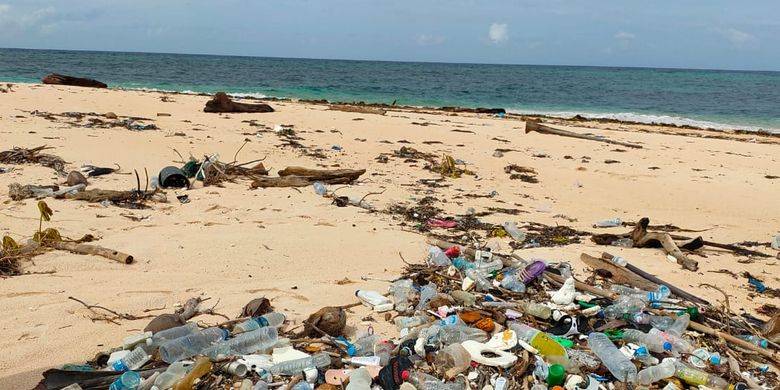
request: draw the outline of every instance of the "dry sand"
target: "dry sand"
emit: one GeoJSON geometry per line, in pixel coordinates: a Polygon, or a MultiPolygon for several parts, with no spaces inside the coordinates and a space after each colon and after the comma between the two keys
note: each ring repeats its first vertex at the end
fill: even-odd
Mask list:
{"type": "MultiPolygon", "coordinates": [[[[724,134],[637,125],[582,123],[597,128],[571,129],[642,144],[644,149],[620,151],[614,145],[533,133],[524,135],[522,121],[481,116],[391,111],[384,116],[326,110],[327,106],[274,101],[275,114],[203,114],[204,96],[173,95],[174,102],[162,102],[160,93],[87,89],[37,85],[16,85],[12,93],[0,94],[0,144],[3,148],[48,145],[74,169],[86,164],[105,166],[120,165],[124,173],[147,168],[152,174],[179,159],[174,150],[199,157],[215,153],[228,162],[246,138],[251,140],[237,158],[242,161],[263,157],[272,172],[290,165],[368,169],[361,184],[339,190],[340,194],[359,196],[385,189],[385,193],[367,199],[381,211],[398,202],[414,203],[426,196],[435,196],[446,217],[465,213],[470,206],[481,212],[492,206],[520,210],[520,215],[492,214],[482,220],[498,224],[508,221],[559,224],[590,231],[595,220],[616,217],[632,222],[647,215],[653,224],[671,224],[700,231],[705,239],[728,243],[750,241],[768,242],[780,227],[780,180],[767,179],[764,175],[780,175],[778,138],[732,135],[726,140],[700,137],[724,134]],[[443,181],[446,187],[433,189],[419,184],[418,179],[436,179],[438,175],[423,169],[424,162],[408,163],[396,157],[383,164],[374,158],[404,146],[439,155],[447,153],[466,162],[477,175],[443,181]],[[34,110],[53,112],[93,112],[152,118],[161,129],[139,132],[120,128],[104,129],[76,127],[29,114],[34,110]],[[279,137],[243,122],[250,119],[271,127],[278,124],[293,124],[304,146],[324,149],[327,159],[308,158],[295,149],[278,147],[279,137]],[[502,169],[509,164],[533,167],[538,173],[538,184],[512,180],[502,169]],[[468,194],[487,195],[493,190],[498,194],[491,198],[468,198],[468,194]],[[514,149],[494,158],[497,148],[514,149]],[[341,152],[330,150],[334,143],[344,148],[341,152]]],[[[26,265],[26,272],[56,271],[52,274],[19,276],[0,280],[0,331],[0,388],[30,388],[40,379],[41,370],[70,362],[81,362],[121,342],[122,337],[141,330],[148,321],[91,322],[91,313],[67,297],[75,297],[125,313],[144,314],[143,309],[166,307],[165,313],[194,295],[210,296],[218,311],[234,317],[249,299],[263,295],[297,321],[324,305],[352,303],[356,288],[386,289],[386,282],[361,280],[361,276],[393,278],[403,266],[399,252],[409,261],[421,261],[426,251],[425,237],[390,214],[367,212],[356,207],[337,208],[308,188],[249,189],[249,181],[240,181],[222,188],[197,186],[187,192],[192,203],[179,205],[174,191],[168,191],[169,204],[157,204],[147,210],[130,210],[70,200],[47,200],[55,214],[49,225],[74,238],[90,233],[101,238],[98,244],[133,254],[138,262],[127,266],[97,257],[51,252],[26,265]],[[137,223],[123,216],[130,214],[149,217],[137,223]],[[335,284],[346,277],[357,284],[335,284]]],[[[764,278],[768,286],[779,286],[777,259],[748,259],[710,250],[697,257],[701,269],[694,273],[669,262],[659,249],[609,249],[636,265],[676,285],[714,301],[723,300],[719,293],[698,285],[709,282],[730,292],[731,307],[750,311],[772,299],[751,296],[745,279],[711,271],[748,271],[764,278]]],[[[50,169],[26,164],[0,176],[0,233],[24,240],[37,229],[38,215],[34,200],[10,201],[5,190],[10,183],[51,184],[64,181],[50,169]]],[[[578,255],[583,252],[597,255],[605,249],[586,240],[583,244],[516,251],[523,257],[572,262],[580,275],[585,275],[578,255]]],[[[91,179],[91,188],[128,190],[136,186],[132,175],[114,174],[91,179]]],[[[216,324],[221,318],[202,316],[200,322],[216,324]]],[[[369,314],[361,306],[352,319],[369,314]]],[[[510,251],[505,239],[501,250],[510,251]]]]}

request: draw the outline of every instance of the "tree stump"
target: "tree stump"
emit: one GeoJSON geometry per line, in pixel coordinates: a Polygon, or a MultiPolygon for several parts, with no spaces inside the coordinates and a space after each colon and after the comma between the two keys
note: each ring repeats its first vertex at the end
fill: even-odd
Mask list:
{"type": "Polygon", "coordinates": [[[274,112],[274,110],[269,104],[253,104],[234,102],[223,92],[217,92],[213,98],[205,104],[204,112],[215,113],[257,113],[274,112]]]}

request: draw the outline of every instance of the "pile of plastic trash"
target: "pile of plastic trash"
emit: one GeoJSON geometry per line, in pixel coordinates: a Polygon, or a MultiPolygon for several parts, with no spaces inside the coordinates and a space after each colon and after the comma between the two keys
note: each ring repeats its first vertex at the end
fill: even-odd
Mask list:
{"type": "MultiPolygon", "coordinates": [[[[404,390],[609,389],[778,389],[775,362],[713,336],[690,330],[691,321],[731,321],[730,330],[745,329],[740,319],[717,317],[706,308],[677,299],[664,284],[654,291],[644,291],[621,285],[601,285],[613,298],[602,297],[576,290],[571,268],[566,263],[549,264],[542,260],[526,261],[478,250],[468,257],[457,245],[444,250],[431,246],[425,264],[408,265],[403,277],[392,282],[386,292],[358,290],[355,297],[396,326],[397,333],[378,335],[368,327],[351,336],[322,334],[323,338],[296,338],[289,331],[285,315],[278,311],[204,330],[194,323],[126,337],[121,346],[102,359],[45,373],[41,388],[134,390],[231,389],[254,390],[272,388],[300,390],[345,388],[349,390],[404,390]],[[552,283],[545,273],[558,275],[563,283],[552,283]]],[[[759,348],[776,349],[776,345],[747,332],[735,335],[759,348]]]]}

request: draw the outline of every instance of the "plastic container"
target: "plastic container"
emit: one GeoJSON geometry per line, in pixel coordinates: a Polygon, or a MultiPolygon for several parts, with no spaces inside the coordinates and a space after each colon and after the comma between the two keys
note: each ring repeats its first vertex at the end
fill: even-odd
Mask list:
{"type": "Polygon", "coordinates": [[[751,343],[752,344],[764,349],[768,348],[768,341],[765,339],[752,335],[739,335],[738,338],[751,343]]]}
{"type": "Polygon", "coordinates": [[[672,325],[668,327],[665,331],[669,334],[680,337],[684,333],[688,326],[690,322],[690,316],[687,312],[677,317],[674,321],[672,325]]]}
{"type": "Polygon", "coordinates": [[[388,311],[393,309],[393,305],[390,299],[375,291],[371,290],[357,290],[355,293],[356,297],[366,306],[378,312],[388,311]]]}
{"type": "Polygon", "coordinates": [[[416,315],[409,317],[403,316],[399,316],[395,317],[394,322],[396,326],[399,330],[406,328],[411,328],[425,324],[429,322],[429,317],[424,315],[416,315]]]}
{"type": "Polygon", "coordinates": [[[189,365],[182,362],[175,362],[168,367],[166,371],[160,374],[155,380],[151,390],[166,390],[170,388],[179,380],[187,374],[189,365]]]}
{"type": "Polygon", "coordinates": [[[258,353],[265,353],[271,349],[278,341],[278,330],[274,327],[264,327],[252,331],[240,334],[233,338],[219,343],[205,349],[200,353],[215,360],[230,356],[251,354],[258,353]]]}
{"type": "Polygon", "coordinates": [[[631,321],[637,324],[649,324],[661,330],[666,330],[674,324],[675,320],[670,317],[666,316],[660,316],[649,314],[645,312],[638,312],[633,314],[624,314],[623,319],[631,321]]]}
{"type": "Polygon", "coordinates": [[[460,290],[453,290],[450,294],[456,301],[461,303],[465,306],[474,306],[476,303],[476,296],[468,292],[460,290]]]}
{"type": "Polygon", "coordinates": [[[634,329],[624,330],[623,339],[624,341],[645,346],[649,351],[658,353],[671,351],[673,347],[672,343],[661,337],[654,337],[647,333],[634,329]]]}
{"type": "Polygon", "coordinates": [[[484,260],[476,261],[474,268],[480,272],[481,274],[486,276],[494,272],[496,272],[504,268],[503,262],[500,259],[496,258],[488,261],[484,260]]]}
{"type": "Polygon", "coordinates": [[[173,390],[191,390],[195,381],[196,380],[211,372],[212,365],[208,358],[201,356],[196,359],[191,370],[187,374],[174,384],[173,390]]]}
{"type": "Polygon", "coordinates": [[[638,382],[643,385],[649,385],[664,379],[674,376],[676,370],[674,361],[670,360],[664,360],[661,364],[649,367],[646,368],[638,372],[637,377],[638,382]]]}
{"type": "Polygon", "coordinates": [[[346,390],[371,390],[372,377],[369,371],[364,367],[358,369],[353,371],[349,376],[349,382],[346,387],[346,390]]]}
{"type": "Polygon", "coordinates": [[[470,367],[471,357],[468,351],[460,344],[456,343],[457,344],[451,344],[437,352],[435,356],[435,365],[438,371],[448,378],[453,378],[470,367]]]}
{"type": "Polygon", "coordinates": [[[588,344],[595,355],[601,360],[603,365],[609,370],[616,379],[622,382],[636,382],[637,378],[637,370],[633,363],[613,344],[605,334],[597,332],[592,332],[588,338],[588,344]]]}
{"type": "Polygon", "coordinates": [[[654,302],[663,301],[671,295],[671,291],[666,285],[659,285],[658,289],[654,292],[639,290],[628,287],[617,285],[613,285],[612,290],[619,293],[623,297],[635,297],[641,299],[646,302],[654,302]]]}
{"type": "Polygon", "coordinates": [[[121,372],[126,371],[135,370],[143,366],[151,358],[141,346],[137,347],[131,352],[121,359],[113,363],[112,370],[121,372]]]}
{"type": "Polygon", "coordinates": [[[482,292],[490,291],[491,284],[489,280],[481,274],[478,270],[474,269],[467,269],[464,274],[475,283],[476,290],[482,292]]]}
{"type": "Polygon", "coordinates": [[[631,248],[633,247],[633,240],[629,238],[621,238],[619,239],[611,242],[610,246],[611,245],[616,247],[631,248]]]}
{"type": "Polygon", "coordinates": [[[658,359],[649,354],[646,346],[639,346],[634,352],[634,358],[646,366],[651,366],[656,365],[659,363],[658,359]]]}
{"type": "Polygon", "coordinates": [[[140,385],[142,381],[141,376],[137,373],[133,371],[127,371],[122,374],[119,378],[110,384],[109,390],[136,390],[140,385]]]}
{"type": "Polygon", "coordinates": [[[159,171],[158,178],[161,188],[189,188],[190,184],[189,180],[181,169],[177,167],[173,166],[168,166],[159,171]]]}
{"type": "Polygon", "coordinates": [[[314,182],[313,184],[313,188],[316,194],[322,196],[326,195],[327,193],[327,189],[325,185],[321,182],[314,182]]]}
{"type": "Polygon", "coordinates": [[[396,311],[400,313],[406,312],[410,308],[409,300],[414,296],[415,292],[412,281],[408,279],[404,279],[393,282],[388,290],[392,295],[396,311]]]}
{"type": "Polygon", "coordinates": [[[435,246],[430,246],[428,252],[428,260],[429,264],[437,267],[448,266],[452,263],[446,255],[439,247],[435,246]]]}
{"type": "Polygon", "coordinates": [[[724,390],[728,389],[728,382],[721,378],[703,371],[690,367],[679,361],[675,363],[675,376],[680,379],[691,385],[698,386],[702,385],[714,390],[724,390]]]}
{"type": "Polygon", "coordinates": [[[519,304],[522,310],[526,313],[535,317],[543,319],[548,319],[552,316],[552,312],[551,308],[545,305],[530,301],[521,301],[519,304]]]}
{"type": "Polygon", "coordinates": [[[604,252],[603,252],[601,256],[602,258],[603,259],[611,262],[619,266],[625,267],[628,263],[626,259],[620,256],[612,255],[608,253],[604,252]]]}
{"type": "Polygon", "coordinates": [[[184,325],[164,330],[154,333],[147,343],[148,345],[155,346],[159,346],[168,341],[176,339],[196,333],[200,331],[200,329],[196,323],[189,322],[184,325]]]}
{"type": "Polygon", "coordinates": [[[545,333],[539,330],[518,322],[510,323],[510,329],[516,332],[518,339],[522,340],[537,350],[543,356],[547,357],[551,362],[563,364],[568,361],[568,355],[564,347],[559,343],[545,333]]]}
{"type": "Polygon", "coordinates": [[[554,364],[549,367],[547,376],[546,381],[549,386],[555,386],[562,385],[565,377],[565,369],[563,365],[558,364],[554,364]]]}
{"type": "Polygon", "coordinates": [[[226,339],[229,333],[225,330],[215,327],[211,327],[200,331],[196,333],[165,342],[160,347],[160,355],[164,362],[170,364],[176,361],[194,356],[203,350],[226,339]]]}
{"type": "Polygon", "coordinates": [[[593,227],[600,227],[604,228],[609,227],[617,227],[622,226],[623,222],[620,218],[612,218],[614,219],[609,219],[601,220],[595,223],[593,227]]]}
{"type": "Polygon", "coordinates": [[[512,222],[504,222],[503,228],[514,240],[520,243],[524,241],[526,237],[526,233],[517,227],[516,223],[512,222]]]}
{"type": "Polygon", "coordinates": [[[278,328],[284,323],[286,316],[281,313],[272,312],[261,316],[251,318],[233,327],[233,333],[245,333],[263,327],[269,326],[278,328]]]}
{"type": "Polygon", "coordinates": [[[426,310],[430,301],[435,298],[438,294],[437,285],[434,283],[429,283],[421,288],[418,304],[415,309],[418,311],[426,310]]]}
{"type": "Polygon", "coordinates": [[[304,358],[287,361],[278,363],[271,366],[269,370],[272,374],[279,375],[294,375],[303,371],[308,368],[321,368],[326,367],[331,364],[331,359],[329,355],[323,352],[304,358]]]}
{"type": "Polygon", "coordinates": [[[374,350],[374,346],[380,339],[378,335],[366,335],[356,340],[353,344],[355,348],[355,356],[369,356],[373,355],[374,350]]]}
{"type": "Polygon", "coordinates": [[[465,386],[457,383],[445,383],[433,376],[422,372],[414,371],[404,371],[402,374],[402,379],[410,383],[418,390],[463,390],[465,386]]]}

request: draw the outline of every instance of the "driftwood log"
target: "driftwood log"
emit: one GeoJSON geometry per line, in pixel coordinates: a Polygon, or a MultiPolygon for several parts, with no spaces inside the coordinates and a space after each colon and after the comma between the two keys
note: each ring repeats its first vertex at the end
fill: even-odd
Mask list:
{"type": "Polygon", "coordinates": [[[581,261],[594,269],[604,269],[608,271],[612,274],[611,280],[616,283],[633,286],[646,291],[655,291],[658,287],[658,285],[645,279],[626,268],[609,261],[582,253],[580,257],[581,261]]]}
{"type": "Polygon", "coordinates": [[[107,84],[93,79],[76,77],[64,75],[54,73],[46,76],[42,79],[43,84],[63,85],[84,87],[101,88],[107,88],[107,84]]]}
{"type": "Polygon", "coordinates": [[[223,92],[217,92],[213,98],[206,103],[204,110],[204,112],[215,113],[259,113],[274,112],[274,110],[269,104],[252,104],[235,102],[229,98],[227,94],[223,92]]]}
{"type": "Polygon", "coordinates": [[[366,169],[356,170],[347,169],[333,170],[318,170],[299,167],[288,167],[278,172],[280,177],[265,177],[257,178],[251,185],[252,188],[264,187],[303,187],[308,186],[318,181],[327,184],[348,184],[353,182],[366,172],[366,169]]]}
{"type": "Polygon", "coordinates": [[[67,251],[78,254],[91,255],[99,256],[125,264],[131,264],[134,260],[133,256],[111,249],[95,245],[86,244],[82,244],[74,242],[56,241],[48,242],[45,245],[55,249],[67,251]]]}
{"type": "Polygon", "coordinates": [[[529,120],[526,121],[525,133],[533,132],[533,131],[545,134],[549,134],[594,141],[618,145],[627,147],[641,149],[642,145],[633,144],[590,135],[581,134],[566,130],[554,128],[544,125],[535,120],[529,120]]]}
{"type": "Polygon", "coordinates": [[[357,113],[375,114],[378,115],[386,115],[387,110],[377,107],[368,106],[352,105],[330,105],[328,109],[332,110],[357,113]]]}

